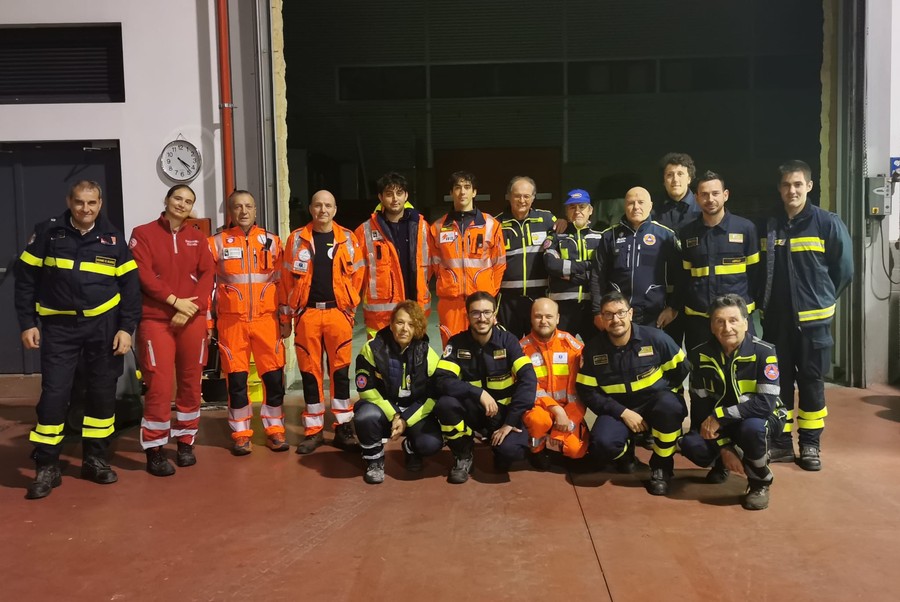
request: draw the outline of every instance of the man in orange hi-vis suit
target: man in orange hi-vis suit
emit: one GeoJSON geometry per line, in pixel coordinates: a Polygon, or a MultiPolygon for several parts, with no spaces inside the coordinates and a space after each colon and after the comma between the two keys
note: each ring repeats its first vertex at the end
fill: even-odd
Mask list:
{"type": "Polygon", "coordinates": [[[477,193],[477,181],[472,173],[460,171],[452,174],[449,181],[450,191],[454,206],[453,210],[431,225],[431,259],[437,279],[436,292],[438,299],[437,305],[442,342],[445,346],[450,337],[469,328],[465,304],[466,297],[477,291],[482,291],[496,297],[506,266],[506,258],[501,225],[495,218],[474,207],[474,199],[477,193]]]}
{"type": "Polygon", "coordinates": [[[524,415],[523,419],[532,441],[531,463],[535,468],[546,470],[551,462],[547,449],[562,453],[566,457],[575,459],[583,457],[588,449],[588,429],[584,420],[585,406],[577,400],[575,384],[581,361],[583,345],[572,335],[557,328],[559,320],[559,309],[556,302],[548,298],[540,298],[534,302],[531,312],[532,331],[520,340],[525,356],[530,358],[538,379],[535,407],[524,415]]]}
{"type": "Polygon", "coordinates": [[[264,400],[260,413],[267,438],[267,446],[274,451],[286,451],[283,406],[285,353],[279,325],[279,311],[287,309],[283,290],[279,285],[282,263],[282,245],[278,236],[256,225],[256,203],[253,195],[244,190],[236,190],[228,198],[226,206],[231,226],[209,238],[210,249],[216,264],[215,310],[220,358],[228,381],[229,422],[232,432],[232,453],[237,456],[250,454],[253,410],[248,397],[248,376],[251,350],[264,387],[264,400]]]}
{"type": "MultiPolygon", "coordinates": [[[[349,371],[354,320],[364,273],[363,252],[353,232],[332,221],[337,210],[335,197],[329,191],[321,190],[312,195],[309,210],[313,220],[304,227],[293,231],[287,241],[283,262],[282,283],[294,324],[294,342],[303,388],[306,407],[302,417],[306,438],[297,446],[297,454],[309,454],[324,442],[323,349],[329,366],[332,398],[332,411],[336,419],[334,445],[346,450],[356,450],[358,445],[352,430],[353,407],[350,401],[349,371]]],[[[286,337],[290,332],[290,324],[285,324],[281,333],[286,337]]]]}

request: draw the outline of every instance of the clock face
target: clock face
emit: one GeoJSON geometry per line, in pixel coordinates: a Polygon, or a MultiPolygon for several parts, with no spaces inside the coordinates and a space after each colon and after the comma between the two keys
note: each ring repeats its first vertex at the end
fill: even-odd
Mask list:
{"type": "Polygon", "coordinates": [[[178,182],[189,181],[196,177],[200,172],[202,161],[198,150],[193,144],[184,140],[176,140],[166,145],[161,153],[160,160],[162,171],[171,179],[178,182]]]}

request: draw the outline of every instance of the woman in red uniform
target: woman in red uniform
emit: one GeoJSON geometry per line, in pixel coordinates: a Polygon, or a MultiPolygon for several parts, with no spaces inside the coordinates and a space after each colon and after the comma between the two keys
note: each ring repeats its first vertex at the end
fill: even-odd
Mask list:
{"type": "Polygon", "coordinates": [[[201,373],[206,361],[207,338],[206,311],[213,284],[215,268],[204,234],[197,228],[183,226],[194,206],[195,194],[188,185],[177,185],[170,188],[164,200],[165,209],[159,219],[133,229],[130,246],[138,267],[143,299],[143,318],[137,331],[142,373],[147,386],[141,432],[141,444],[147,455],[147,471],[154,476],[170,476],[176,469],[166,458],[163,447],[171,436],[177,440],[176,464],[183,467],[195,464],[193,446],[199,423],[201,395],[201,373]],[[172,383],[177,374],[176,419],[171,421],[172,383]]]}

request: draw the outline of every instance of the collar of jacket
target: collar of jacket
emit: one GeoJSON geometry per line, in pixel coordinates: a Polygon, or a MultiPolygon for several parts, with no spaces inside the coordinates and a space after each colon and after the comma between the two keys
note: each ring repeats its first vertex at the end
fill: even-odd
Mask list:
{"type": "MultiPolygon", "coordinates": [[[[400,222],[413,221],[418,221],[420,213],[407,202],[403,214],[398,221],[400,222]]],[[[372,219],[378,223],[379,225],[386,226],[388,222],[384,214],[383,207],[379,204],[375,211],[371,215],[372,219]]]]}
{"type": "Polygon", "coordinates": [[[576,228],[573,222],[569,222],[565,231],[564,232],[565,234],[574,236],[579,232],[585,231],[589,233],[593,231],[593,230],[589,224],[584,227],[580,229],[576,228]]]}
{"type": "Polygon", "coordinates": [[[244,237],[251,238],[259,234],[268,234],[268,232],[254,223],[246,234],[244,233],[243,229],[238,226],[231,226],[222,231],[222,235],[233,237],[244,237]]]}
{"type": "MultiPolygon", "coordinates": [[[[731,356],[726,355],[722,347],[717,338],[712,334],[708,340],[708,346],[727,361],[732,358],[740,356],[745,357],[752,355],[754,353],[755,349],[754,337],[747,332],[742,342],[731,356]]],[[[752,315],[750,319],[752,320],[752,315]]]]}
{"type": "Polygon", "coordinates": [[[480,209],[474,208],[470,211],[466,211],[462,212],[454,210],[448,212],[447,219],[454,221],[460,220],[466,217],[473,217],[473,224],[479,225],[484,225],[486,221],[483,214],[480,209]]]}
{"type": "Polygon", "coordinates": [[[633,346],[634,344],[650,338],[647,332],[648,327],[641,326],[632,322],[631,329],[631,336],[627,342],[621,347],[617,347],[612,341],[606,331],[603,330],[604,338],[609,347],[618,348],[625,348],[633,346]]]}
{"type": "Polygon", "coordinates": [[[562,337],[561,332],[558,327],[548,341],[542,341],[533,330],[529,332],[528,336],[533,344],[540,350],[546,350],[550,348],[554,341],[562,337]]]}
{"type": "MultiPolygon", "coordinates": [[[[348,238],[343,228],[336,222],[332,221],[332,231],[334,235],[334,244],[337,245],[344,242],[348,238]]],[[[312,243],[313,237],[313,231],[312,222],[309,223],[300,230],[300,237],[309,242],[312,243]]]]}
{"type": "Polygon", "coordinates": [[[716,225],[711,227],[706,225],[703,221],[702,215],[698,218],[703,224],[707,229],[718,228],[728,232],[730,231],[730,223],[732,214],[726,209],[724,209],[724,215],[722,220],[716,225]]]}
{"type": "Polygon", "coordinates": [[[618,226],[627,228],[630,232],[636,233],[641,230],[644,226],[652,221],[652,218],[648,216],[647,218],[640,223],[636,229],[631,226],[630,222],[628,222],[627,218],[623,215],[618,226]]]}
{"type": "Polygon", "coordinates": [[[810,219],[814,211],[815,211],[814,206],[808,198],[802,210],[797,215],[792,218],[788,218],[787,213],[783,210],[783,204],[780,216],[780,221],[784,224],[790,223],[794,225],[807,220],[810,219]]]}
{"type": "Polygon", "coordinates": [[[529,210],[528,214],[521,220],[516,219],[510,210],[505,210],[496,216],[496,219],[502,223],[514,221],[519,223],[523,223],[531,221],[542,221],[543,218],[538,214],[538,210],[532,207],[529,210]]]}

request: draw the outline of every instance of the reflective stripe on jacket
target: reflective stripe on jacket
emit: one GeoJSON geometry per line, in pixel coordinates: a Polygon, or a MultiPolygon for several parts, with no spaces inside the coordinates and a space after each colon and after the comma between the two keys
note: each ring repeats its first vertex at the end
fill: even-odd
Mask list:
{"type": "MultiPolygon", "coordinates": [[[[543,342],[531,333],[520,340],[523,352],[531,360],[537,379],[536,405],[548,409],[553,405],[566,406],[570,403],[580,405],[577,400],[576,381],[581,362],[583,346],[577,339],[567,332],[557,330],[548,342],[543,342]]],[[[584,412],[582,407],[582,417],[584,412]]]]}
{"type": "Polygon", "coordinates": [[[474,209],[474,220],[463,231],[448,213],[431,225],[430,251],[432,265],[437,278],[436,293],[439,298],[465,297],[477,291],[484,291],[497,296],[506,266],[506,258],[502,230],[498,221],[490,215],[474,209]]]}
{"type": "Polygon", "coordinates": [[[526,296],[543,296],[548,285],[549,277],[541,256],[543,252],[543,243],[552,233],[556,219],[551,212],[532,208],[522,222],[516,220],[509,211],[502,212],[496,218],[500,223],[502,228],[507,262],[501,286],[504,291],[513,292],[526,296]]]}

